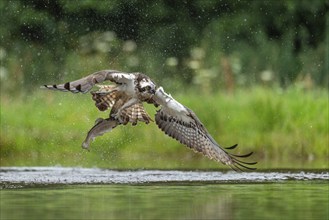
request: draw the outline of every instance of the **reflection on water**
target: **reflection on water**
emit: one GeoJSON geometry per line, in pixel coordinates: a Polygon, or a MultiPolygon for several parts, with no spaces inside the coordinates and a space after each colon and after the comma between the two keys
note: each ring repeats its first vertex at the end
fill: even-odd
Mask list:
{"type": "Polygon", "coordinates": [[[197,183],[134,185],[74,185],[16,189],[1,189],[1,219],[122,219],[328,219],[328,181],[312,181],[306,182],[292,181],[287,183],[227,184],[211,184],[197,183]]]}
{"type": "Polygon", "coordinates": [[[7,219],[328,219],[329,171],[311,172],[257,172],[247,173],[225,172],[175,171],[144,170],[138,171],[119,171],[96,169],[49,167],[1,167],[0,172],[0,206],[0,219],[7,219]]]}

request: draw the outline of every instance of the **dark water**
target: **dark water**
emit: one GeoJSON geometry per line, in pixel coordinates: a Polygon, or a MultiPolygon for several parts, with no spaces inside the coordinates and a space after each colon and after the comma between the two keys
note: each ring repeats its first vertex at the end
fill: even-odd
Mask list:
{"type": "Polygon", "coordinates": [[[248,173],[218,172],[176,171],[117,171],[94,169],[68,168],[39,168],[0,168],[1,186],[1,210],[0,215],[1,219],[329,219],[329,171],[315,172],[262,172],[248,173]]]}

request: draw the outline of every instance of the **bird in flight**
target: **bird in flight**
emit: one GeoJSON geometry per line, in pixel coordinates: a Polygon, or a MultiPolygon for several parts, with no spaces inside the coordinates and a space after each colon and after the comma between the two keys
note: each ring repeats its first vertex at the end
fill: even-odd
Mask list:
{"type": "Polygon", "coordinates": [[[147,75],[138,72],[134,73],[127,73],[115,70],[102,70],[75,81],[69,82],[63,84],[45,85],[40,88],[76,93],[87,93],[96,85],[99,89],[91,92],[92,98],[95,102],[96,107],[101,111],[105,111],[110,109],[109,117],[105,119],[101,118],[96,119],[95,124],[89,131],[85,140],[82,144],[83,148],[88,149],[91,142],[94,138],[112,130],[119,125],[125,125],[129,123],[135,126],[139,120],[147,124],[153,121],[143,107],[143,103],[153,104],[156,107],[162,107],[155,113],[155,122],[159,128],[166,134],[195,151],[201,153],[209,158],[227,165],[234,170],[255,170],[256,168],[250,166],[258,162],[246,162],[239,159],[251,156],[252,152],[244,155],[239,155],[228,153],[227,150],[231,150],[237,147],[237,144],[227,148],[222,148],[212,137],[193,111],[175,100],[171,95],[166,93],[162,87],[158,87],[147,75]],[[105,81],[109,81],[113,84],[99,84],[105,81]]]}

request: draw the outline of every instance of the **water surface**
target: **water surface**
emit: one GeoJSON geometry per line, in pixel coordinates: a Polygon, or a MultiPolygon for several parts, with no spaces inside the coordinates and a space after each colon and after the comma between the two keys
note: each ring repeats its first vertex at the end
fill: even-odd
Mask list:
{"type": "Polygon", "coordinates": [[[49,185],[56,184],[131,184],[154,183],[176,182],[180,183],[185,182],[217,182],[221,183],[228,182],[245,183],[274,182],[290,180],[329,180],[329,171],[323,171],[312,172],[296,171],[272,172],[243,172],[227,171],[223,172],[215,171],[179,171],[171,170],[167,171],[159,170],[145,170],[123,171],[105,169],[91,168],[51,167],[2,167],[0,170],[0,179],[2,183],[2,187],[18,187],[26,185],[45,184],[49,185]]]}
{"type": "Polygon", "coordinates": [[[135,171],[118,171],[98,169],[47,167],[32,167],[20,168],[0,168],[1,186],[1,219],[328,219],[329,189],[329,171],[313,172],[260,172],[246,173],[224,172],[174,171],[145,170],[135,171]]]}

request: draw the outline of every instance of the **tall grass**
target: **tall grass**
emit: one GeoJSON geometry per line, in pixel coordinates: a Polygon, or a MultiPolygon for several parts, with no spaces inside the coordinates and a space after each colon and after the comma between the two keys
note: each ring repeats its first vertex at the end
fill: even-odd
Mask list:
{"type": "MultiPolygon", "coordinates": [[[[89,95],[72,94],[48,91],[38,91],[30,95],[19,97],[13,97],[8,94],[1,94],[1,126],[0,155],[1,166],[50,166],[48,165],[99,167],[122,169],[129,168],[188,169],[192,168],[205,169],[225,168],[189,150],[179,143],[163,134],[154,123],[150,125],[139,124],[135,127],[129,126],[120,126],[111,132],[99,137],[92,143],[90,152],[82,150],[80,146],[87,132],[98,117],[107,117],[108,113],[100,112],[95,108],[89,95]]],[[[258,168],[328,168],[329,155],[328,150],[328,127],[329,115],[328,92],[324,90],[305,91],[292,88],[284,91],[255,87],[257,88],[239,90],[230,95],[220,92],[209,96],[201,95],[194,91],[173,95],[176,99],[195,111],[198,116],[218,143],[224,147],[239,143],[236,153],[256,152],[251,159],[259,162],[258,168]]],[[[147,110],[151,116],[155,113],[155,107],[146,105],[147,110]]]]}

